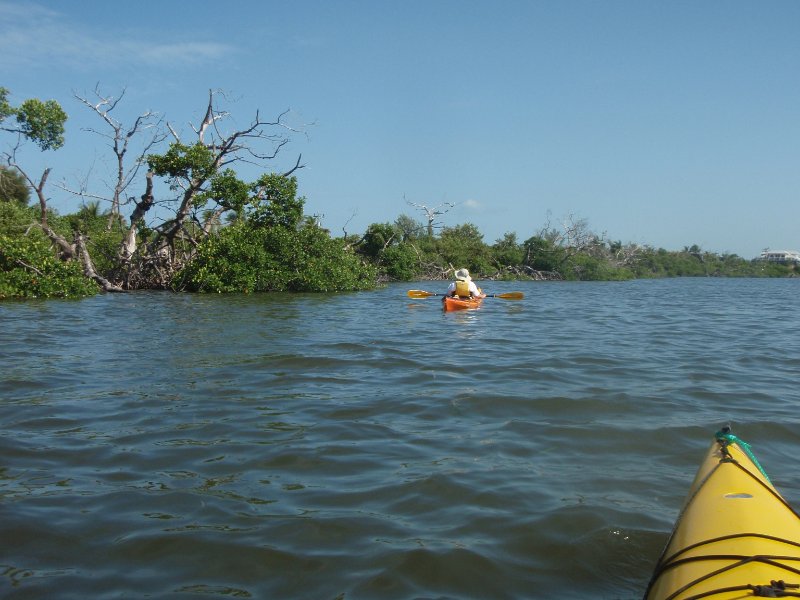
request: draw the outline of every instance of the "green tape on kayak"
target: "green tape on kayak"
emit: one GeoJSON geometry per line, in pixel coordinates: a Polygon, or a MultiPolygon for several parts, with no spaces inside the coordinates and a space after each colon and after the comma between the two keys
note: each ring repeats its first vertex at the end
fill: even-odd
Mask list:
{"type": "Polygon", "coordinates": [[[725,442],[729,444],[737,444],[750,459],[760,472],[764,476],[768,482],[772,483],[768,475],[761,465],[752,451],[750,445],[733,434],[726,428],[719,431],[714,435],[719,442],[725,442]]]}

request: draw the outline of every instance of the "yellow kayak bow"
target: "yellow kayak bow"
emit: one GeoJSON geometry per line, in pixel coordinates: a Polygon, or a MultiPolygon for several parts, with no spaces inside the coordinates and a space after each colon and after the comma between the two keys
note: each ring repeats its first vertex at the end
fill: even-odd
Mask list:
{"type": "Polygon", "coordinates": [[[728,427],[719,432],[698,471],[668,543],[657,564],[644,600],[728,600],[761,597],[800,597],[800,518],[775,488],[746,443],[731,434],[728,427]]]}

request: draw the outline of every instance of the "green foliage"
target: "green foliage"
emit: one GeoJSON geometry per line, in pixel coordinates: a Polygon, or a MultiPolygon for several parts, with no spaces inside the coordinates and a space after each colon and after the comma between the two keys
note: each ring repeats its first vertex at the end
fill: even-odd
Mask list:
{"type": "Polygon", "coordinates": [[[0,202],[14,202],[27,207],[30,197],[30,189],[28,183],[24,177],[15,169],[0,166],[0,202]]]}
{"type": "MultiPolygon", "coordinates": [[[[54,297],[73,298],[96,294],[98,288],[91,280],[85,277],[78,262],[64,262],[58,259],[50,241],[35,224],[39,219],[39,207],[30,207],[11,202],[0,202],[0,300],[14,298],[43,298],[54,297]]],[[[66,220],[53,213],[47,217],[52,226],[68,230],[66,220]]]]}
{"type": "Polygon", "coordinates": [[[794,266],[757,260],[748,261],[736,255],[730,254],[719,255],[714,253],[702,251],[698,246],[694,245],[679,252],[671,252],[662,248],[656,249],[647,246],[638,254],[630,269],[637,278],[714,276],[737,277],[786,277],[794,274],[795,270],[794,266]]]}
{"type": "MultiPolygon", "coordinates": [[[[0,233],[5,234],[13,238],[23,236],[44,241],[49,241],[46,236],[38,225],[41,215],[39,206],[25,206],[15,203],[0,203],[0,233]]],[[[71,235],[71,229],[65,219],[61,217],[54,211],[48,210],[48,224],[55,230],[69,239],[71,235]]]]}
{"type": "Polygon", "coordinates": [[[172,281],[176,288],[210,292],[309,291],[334,291],[360,289],[374,285],[375,270],[371,267],[365,267],[353,253],[346,251],[344,241],[331,239],[327,232],[313,225],[303,215],[305,199],[297,196],[297,178],[272,173],[263,175],[252,184],[245,184],[230,168],[219,173],[211,150],[200,144],[191,147],[173,143],[166,154],[148,156],[149,167],[157,175],[188,181],[198,192],[193,201],[195,209],[203,208],[210,201],[235,213],[231,226],[221,228],[203,241],[192,258],[172,281]]]}
{"type": "Polygon", "coordinates": [[[115,220],[112,228],[108,229],[109,212],[100,210],[99,202],[91,202],[84,206],[76,213],[55,219],[51,225],[67,238],[71,238],[74,231],[80,231],[84,236],[96,270],[106,276],[114,272],[117,267],[116,261],[117,253],[124,234],[120,222],[115,220]]]}
{"type": "Polygon", "coordinates": [[[500,268],[508,266],[513,266],[522,265],[524,257],[524,250],[522,245],[517,242],[517,234],[512,232],[506,232],[502,238],[496,241],[492,248],[492,252],[493,262],[500,268]]]}
{"type": "MultiPolygon", "coordinates": [[[[582,245],[575,247],[567,245],[565,236],[556,230],[548,229],[519,244],[515,233],[507,233],[490,247],[483,243],[481,234],[473,224],[444,228],[439,236],[412,237],[413,225],[405,219],[410,236],[408,241],[397,242],[390,236],[399,231],[404,236],[397,220],[393,226],[387,223],[370,225],[361,241],[360,253],[378,266],[381,274],[395,280],[409,280],[429,276],[436,277],[452,266],[466,266],[476,278],[487,277],[499,278],[524,277],[527,268],[546,273],[555,278],[571,280],[625,280],[634,278],[703,276],[783,277],[796,275],[796,266],[748,260],[732,254],[720,255],[704,251],[697,245],[688,246],[678,252],[607,241],[589,231],[583,222],[569,233],[581,233],[574,238],[582,245]]],[[[353,245],[359,238],[353,237],[348,241],[353,245]]]]}
{"type": "Polygon", "coordinates": [[[190,180],[205,181],[215,174],[217,168],[214,162],[214,155],[213,151],[200,143],[189,146],[176,142],[171,145],[165,154],[154,154],[148,155],[147,160],[150,169],[155,175],[190,180]]]}
{"type": "Polygon", "coordinates": [[[104,227],[107,221],[107,215],[103,214],[100,209],[100,205],[98,201],[94,201],[82,206],[77,213],[72,214],[64,217],[72,230],[79,230],[86,233],[90,230],[96,229],[100,227],[104,227]]]}
{"type": "Polygon", "coordinates": [[[643,277],[653,276],[662,277],[683,277],[706,276],[715,274],[716,269],[713,261],[707,261],[705,256],[698,252],[689,252],[685,250],[680,252],[669,252],[663,249],[655,250],[648,248],[638,260],[635,268],[638,276],[643,277]]]}
{"type": "MultiPolygon", "coordinates": [[[[215,145],[172,143],[163,154],[150,154],[146,159],[153,174],[169,179],[173,190],[182,190],[185,203],[176,214],[173,229],[150,230],[144,222],[137,223],[140,249],[160,235],[167,236],[175,263],[185,265],[172,282],[176,288],[210,292],[305,291],[327,292],[373,288],[377,274],[399,280],[439,276],[452,267],[467,267],[475,277],[507,277],[533,270],[551,273],[557,278],[585,280],[614,280],[635,277],[701,276],[753,276],[776,277],[796,275],[795,266],[744,260],[737,256],[705,252],[696,244],[675,252],[607,241],[589,231],[586,221],[570,219],[560,230],[548,226],[520,244],[516,233],[507,233],[489,247],[477,227],[470,223],[444,228],[434,236],[431,217],[426,225],[405,214],[390,222],[370,224],[364,235],[335,240],[303,213],[306,198],[297,196],[297,178],[270,173],[249,184],[223,165],[243,157],[226,145],[232,138],[215,145]],[[194,217],[203,213],[216,219],[221,209],[229,211],[232,223],[229,227],[215,226],[208,237],[194,217]]],[[[93,283],[85,279],[76,263],[59,263],[50,242],[39,227],[39,207],[28,207],[31,192],[25,178],[14,170],[0,166],[0,297],[79,296],[96,291],[93,283]]],[[[48,210],[48,225],[68,241],[76,230],[83,233],[98,272],[108,276],[120,271],[117,254],[124,231],[124,222],[110,221],[95,203],[64,217],[48,210]]],[[[55,100],[26,99],[18,108],[9,102],[9,90],[0,86],[0,130],[18,133],[44,150],[62,147],[67,116],[55,100]]]]}
{"type": "Polygon", "coordinates": [[[412,241],[418,238],[425,233],[425,225],[419,221],[405,214],[401,214],[394,222],[395,227],[400,231],[401,237],[401,241],[412,241]]]}
{"type": "Polygon", "coordinates": [[[406,242],[387,247],[380,255],[380,268],[381,272],[394,280],[403,281],[409,281],[418,277],[418,269],[419,261],[417,253],[411,244],[406,242]]]}
{"type": "Polygon", "coordinates": [[[67,115],[55,100],[42,101],[36,98],[25,100],[16,111],[16,117],[19,131],[28,139],[35,142],[42,150],[57,149],[64,145],[64,124],[67,119],[67,115]]]}
{"type": "Polygon", "coordinates": [[[375,286],[376,272],[374,268],[367,266],[351,251],[346,251],[342,240],[332,239],[327,232],[317,227],[305,227],[295,234],[298,239],[295,243],[300,248],[291,249],[292,236],[288,236],[290,255],[283,249],[285,259],[283,263],[292,265],[297,275],[288,289],[295,291],[322,292],[348,291],[373,288],[375,286]]]}
{"type": "Polygon", "coordinates": [[[467,223],[453,227],[445,227],[441,232],[438,242],[438,250],[444,265],[452,265],[457,268],[464,267],[475,273],[484,273],[492,271],[490,251],[483,241],[483,236],[474,224],[467,223]]]}
{"type": "Polygon", "coordinates": [[[330,292],[373,288],[376,274],[374,268],[364,266],[355,254],[346,250],[342,240],[333,239],[323,230],[314,226],[307,226],[295,231],[281,226],[268,228],[240,222],[220,230],[219,235],[210,237],[199,247],[196,257],[176,278],[175,286],[193,291],[225,293],[235,292],[291,291],[302,292],[330,292]]]}
{"type": "Polygon", "coordinates": [[[9,92],[8,88],[0,87],[0,123],[7,118],[15,114],[16,110],[12,107],[8,101],[8,96],[9,92]]]}
{"type": "Polygon", "coordinates": [[[254,196],[253,207],[248,216],[249,221],[258,227],[280,227],[288,229],[296,229],[302,221],[305,198],[297,198],[297,179],[293,176],[289,177],[273,173],[264,175],[252,185],[254,196]]]}
{"type": "Polygon", "coordinates": [[[13,202],[0,202],[0,234],[5,234],[15,238],[24,235],[30,229],[32,236],[39,232],[38,228],[31,228],[32,224],[37,221],[37,211],[30,207],[13,202]]]}
{"type": "Polygon", "coordinates": [[[239,179],[236,174],[232,169],[226,169],[220,173],[216,173],[210,180],[208,190],[197,195],[194,200],[195,207],[202,207],[209,201],[213,201],[220,205],[237,213],[241,214],[249,199],[250,186],[245,182],[239,179]]]}
{"type": "Polygon", "coordinates": [[[8,100],[9,90],[0,86],[0,124],[9,117],[16,116],[17,127],[4,126],[5,130],[19,133],[29,140],[37,144],[42,150],[57,149],[64,145],[64,125],[68,117],[56,100],[42,101],[38,99],[27,99],[18,107],[13,107],[8,100]]]}
{"type": "MultiPolygon", "coordinates": [[[[747,276],[764,277],[784,277],[794,275],[796,272],[796,267],[791,265],[776,263],[772,263],[758,260],[754,260],[749,263],[751,267],[746,274],[747,276]]],[[[740,274],[745,275],[745,273],[740,274]]]]}
{"type": "Polygon", "coordinates": [[[118,259],[118,253],[123,237],[122,231],[118,228],[110,230],[104,228],[91,233],[87,237],[86,244],[97,272],[109,279],[113,279],[113,274],[117,272],[119,268],[118,259]]]}
{"type": "Polygon", "coordinates": [[[628,269],[615,266],[605,259],[587,254],[579,253],[570,257],[567,261],[562,273],[563,278],[569,280],[598,281],[616,281],[633,279],[634,275],[632,271],[628,269]]]}
{"type": "Polygon", "coordinates": [[[97,294],[97,287],[92,281],[84,276],[78,263],[60,261],[55,256],[49,242],[39,239],[22,236],[14,238],[0,233],[0,300],[15,298],[75,298],[97,294]]]}
{"type": "Polygon", "coordinates": [[[567,254],[565,249],[555,244],[552,240],[539,236],[533,236],[525,241],[523,245],[523,265],[539,271],[559,272],[567,259],[567,254]]]}
{"type": "Polygon", "coordinates": [[[369,225],[365,234],[357,249],[358,253],[370,258],[374,260],[379,258],[383,251],[388,248],[391,244],[399,242],[402,234],[396,227],[389,223],[374,223],[369,225]]]}

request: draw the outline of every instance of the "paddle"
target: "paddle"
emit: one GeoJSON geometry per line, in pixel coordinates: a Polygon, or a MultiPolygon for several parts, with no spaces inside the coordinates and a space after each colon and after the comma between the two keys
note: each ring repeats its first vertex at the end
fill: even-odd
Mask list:
{"type": "MultiPolygon", "coordinates": [[[[521,292],[508,292],[510,293],[494,294],[487,294],[486,297],[493,298],[498,298],[512,300],[520,300],[524,298],[524,294],[521,292]]],[[[412,298],[425,298],[433,296],[445,296],[448,294],[435,293],[419,290],[408,290],[407,295],[412,298]]]]}

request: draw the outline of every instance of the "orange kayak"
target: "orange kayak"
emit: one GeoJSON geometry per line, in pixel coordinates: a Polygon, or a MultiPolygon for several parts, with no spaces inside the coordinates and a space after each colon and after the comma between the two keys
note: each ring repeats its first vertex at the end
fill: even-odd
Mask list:
{"type": "Polygon", "coordinates": [[[483,301],[483,298],[472,298],[468,299],[455,297],[446,296],[442,298],[443,304],[444,311],[449,311],[469,309],[476,309],[480,307],[483,301]]]}

